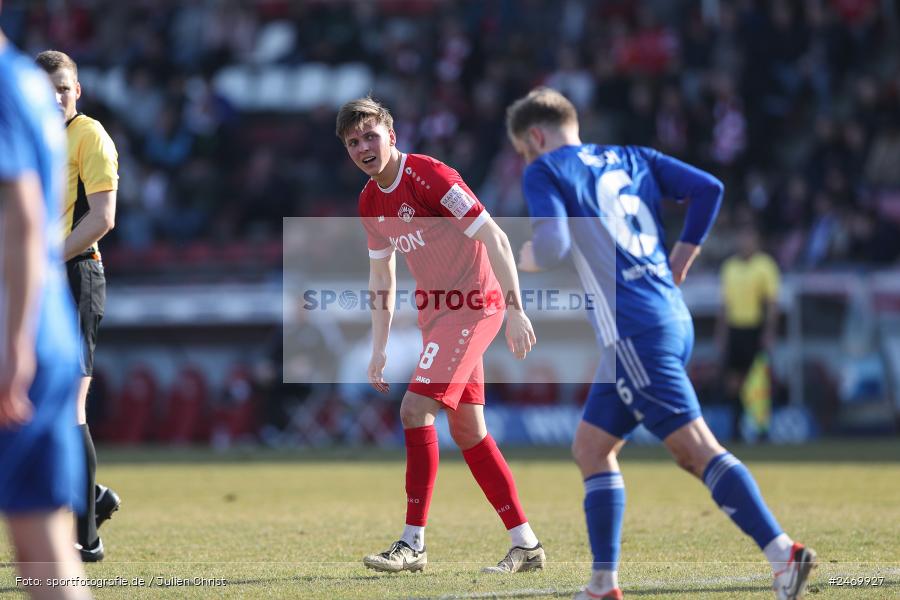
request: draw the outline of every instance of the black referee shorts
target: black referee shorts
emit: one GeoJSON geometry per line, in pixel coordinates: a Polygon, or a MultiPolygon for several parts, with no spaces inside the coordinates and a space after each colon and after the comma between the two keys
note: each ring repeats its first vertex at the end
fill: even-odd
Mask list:
{"type": "Polygon", "coordinates": [[[762,349],[762,327],[748,328],[741,328],[729,327],[725,363],[725,369],[739,373],[743,376],[747,375],[757,355],[762,349]]]}
{"type": "Polygon", "coordinates": [[[70,260],[66,264],[69,285],[76,305],[82,344],[81,371],[83,376],[91,376],[93,371],[93,362],[99,325],[104,313],[106,297],[106,283],[103,264],[91,255],[82,255],[70,260]]]}

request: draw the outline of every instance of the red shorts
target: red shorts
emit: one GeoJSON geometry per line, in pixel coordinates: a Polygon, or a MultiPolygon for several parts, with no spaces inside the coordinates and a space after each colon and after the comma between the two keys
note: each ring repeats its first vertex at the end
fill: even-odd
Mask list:
{"type": "Polygon", "coordinates": [[[485,403],[483,355],[502,326],[505,311],[501,311],[493,315],[476,321],[437,322],[423,332],[423,351],[408,388],[412,392],[435,400],[455,410],[459,403],[480,404],[485,403]]]}

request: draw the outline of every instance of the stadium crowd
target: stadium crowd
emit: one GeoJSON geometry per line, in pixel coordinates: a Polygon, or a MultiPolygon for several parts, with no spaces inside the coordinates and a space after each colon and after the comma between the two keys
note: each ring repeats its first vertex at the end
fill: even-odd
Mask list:
{"type": "MultiPolygon", "coordinates": [[[[440,157],[463,173],[494,215],[523,216],[519,177],[522,166],[505,140],[503,124],[506,103],[541,82],[564,90],[582,113],[585,139],[652,146],[709,170],[727,182],[726,208],[716,230],[749,218],[757,221],[770,249],[785,269],[812,268],[849,262],[892,263],[900,254],[900,112],[900,64],[897,60],[897,16],[878,0],[732,1],[642,0],[491,1],[389,0],[375,2],[258,0],[254,2],[69,0],[56,3],[5,2],[4,28],[29,53],[55,47],[69,52],[85,72],[119,73],[125,84],[117,95],[86,87],[81,107],[106,125],[120,152],[120,223],[103,249],[108,257],[118,249],[202,240],[269,239],[279,234],[282,216],[352,216],[362,181],[333,135],[334,108],[330,104],[285,114],[241,110],[215,85],[217,72],[230,65],[365,63],[374,75],[373,91],[394,109],[401,146],[440,157]],[[261,52],[273,23],[290,32],[279,53],[261,52]]],[[[729,252],[726,235],[712,238],[704,258],[717,262],[729,252]]]]}
{"type": "MultiPolygon", "coordinates": [[[[765,247],[785,271],[889,266],[900,258],[900,27],[891,3],[874,0],[560,0],[380,0],[369,2],[350,0],[135,0],[67,0],[43,3],[6,0],[2,27],[15,43],[32,55],[50,47],[66,51],[78,62],[84,90],[79,109],[103,123],[117,145],[120,177],[117,225],[101,245],[113,281],[122,282],[157,262],[168,280],[193,259],[207,277],[232,276],[242,264],[250,272],[277,275],[281,268],[282,216],[355,217],[363,179],[334,135],[335,99],[327,97],[303,108],[246,106],[222,76],[236,66],[255,71],[360,65],[374,94],[392,108],[400,147],[438,157],[459,170],[494,216],[526,216],[520,181],[523,165],[505,138],[504,110],[511,100],[542,83],[562,90],[578,108],[585,140],[651,146],[712,172],[726,183],[725,204],[698,265],[711,271],[733,252],[734,233],[746,222],[755,222],[765,247]],[[205,261],[227,246],[218,272],[205,261]]],[[[172,380],[170,396],[156,389],[151,368],[125,378],[115,399],[94,401],[94,417],[108,424],[106,439],[241,439],[265,424],[259,437],[274,444],[291,422],[314,424],[300,432],[305,444],[326,443],[322,430],[355,441],[378,441],[391,427],[387,405],[361,403],[355,394],[328,386],[281,384],[281,336],[276,334],[265,357],[240,366],[217,391],[181,382],[198,379],[192,369],[172,380]],[[180,416],[181,429],[164,427],[167,417],[206,403],[217,408],[215,426],[195,430],[180,416]],[[104,407],[130,416],[125,428],[114,413],[102,415],[104,407]],[[359,406],[367,406],[366,419],[353,419],[359,406]],[[183,388],[198,392],[183,399],[183,388]]],[[[303,339],[335,363],[341,346],[307,323],[303,339]]],[[[522,395],[497,384],[488,391],[497,402],[522,395]]],[[[680,230],[680,208],[672,206],[670,234],[680,230]]],[[[293,252],[292,240],[284,238],[284,253],[293,252]]],[[[92,393],[104,396],[102,380],[92,393]]],[[[313,233],[336,234],[333,226],[313,233]]]]}

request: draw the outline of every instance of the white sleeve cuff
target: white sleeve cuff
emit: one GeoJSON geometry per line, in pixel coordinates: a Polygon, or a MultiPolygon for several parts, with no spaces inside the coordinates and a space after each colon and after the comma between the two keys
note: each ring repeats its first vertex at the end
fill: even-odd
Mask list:
{"type": "Polygon", "coordinates": [[[383,259],[388,257],[392,254],[394,249],[392,245],[380,250],[376,250],[368,249],[370,259],[383,259]]]}
{"type": "Polygon", "coordinates": [[[487,210],[485,208],[464,231],[465,235],[470,238],[475,234],[486,221],[490,216],[487,210]]]}

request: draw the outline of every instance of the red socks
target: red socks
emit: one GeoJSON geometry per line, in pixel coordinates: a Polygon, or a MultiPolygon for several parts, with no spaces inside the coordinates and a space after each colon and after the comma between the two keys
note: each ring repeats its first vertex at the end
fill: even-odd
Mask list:
{"type": "Polygon", "coordinates": [[[406,520],[406,525],[425,526],[439,463],[439,451],[437,433],[434,425],[421,427],[404,430],[407,455],[406,490],[408,502],[406,520]]]}
{"type": "MultiPolygon", "coordinates": [[[[512,474],[502,454],[491,436],[487,435],[479,444],[461,453],[488,500],[500,516],[507,530],[517,527],[527,521],[520,503],[512,474]]],[[[432,425],[404,430],[407,455],[406,490],[408,501],[406,519],[406,525],[425,526],[439,463],[439,450],[436,428],[432,425]]]]}
{"type": "Polygon", "coordinates": [[[467,450],[461,452],[473,475],[490,503],[498,512],[507,530],[517,527],[527,521],[519,500],[513,476],[503,456],[492,437],[488,434],[479,444],[467,450]]]}

